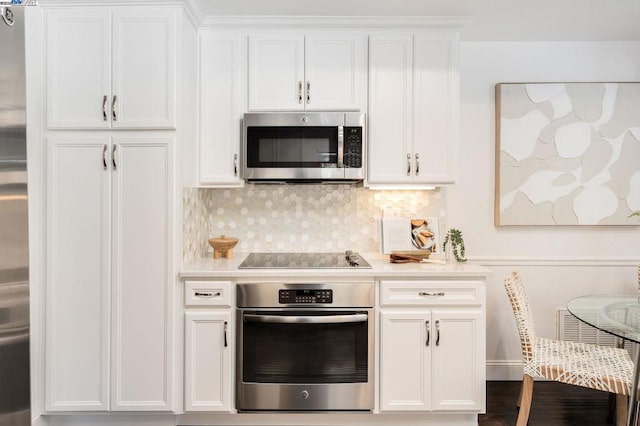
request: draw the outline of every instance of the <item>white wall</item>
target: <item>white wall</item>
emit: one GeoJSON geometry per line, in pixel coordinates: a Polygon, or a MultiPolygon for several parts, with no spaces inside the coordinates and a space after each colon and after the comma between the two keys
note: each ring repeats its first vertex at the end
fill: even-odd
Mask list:
{"type": "Polygon", "coordinates": [[[595,293],[634,292],[637,284],[636,265],[640,265],[640,227],[494,227],[493,222],[495,147],[495,83],[509,82],[640,81],[640,42],[462,42],[461,49],[461,123],[458,178],[455,186],[447,189],[447,226],[462,229],[469,259],[492,268],[495,274],[489,279],[487,317],[487,342],[488,380],[521,377],[519,342],[512,313],[502,283],[505,276],[513,269],[521,272],[530,297],[538,334],[547,337],[556,337],[556,308],[563,308],[568,300],[579,295],[595,293]]]}

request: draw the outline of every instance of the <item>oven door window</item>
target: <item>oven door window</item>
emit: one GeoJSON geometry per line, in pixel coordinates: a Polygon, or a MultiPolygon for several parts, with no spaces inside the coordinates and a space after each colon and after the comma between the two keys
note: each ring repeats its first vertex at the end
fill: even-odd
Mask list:
{"type": "Polygon", "coordinates": [[[313,168],[336,167],[338,159],[338,130],[336,126],[326,127],[247,127],[247,166],[251,168],[313,168]]]}
{"type": "Polygon", "coordinates": [[[261,312],[244,313],[243,324],[243,382],[248,383],[302,383],[311,384],[342,383],[367,383],[368,337],[367,312],[261,312]],[[287,318],[282,322],[276,322],[278,318],[287,318]],[[344,321],[345,316],[352,317],[344,321]],[[338,319],[332,323],[332,318],[338,319]]]}

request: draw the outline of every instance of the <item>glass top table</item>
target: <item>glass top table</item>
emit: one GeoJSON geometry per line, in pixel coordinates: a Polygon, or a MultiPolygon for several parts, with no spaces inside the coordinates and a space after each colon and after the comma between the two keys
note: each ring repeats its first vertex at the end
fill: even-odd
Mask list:
{"type": "MultiPolygon", "coordinates": [[[[637,295],[591,295],[579,297],[571,300],[567,303],[567,310],[579,320],[600,330],[632,342],[640,343],[640,306],[637,295]]],[[[638,412],[638,386],[640,382],[640,350],[638,350],[634,362],[635,367],[627,419],[627,426],[635,426],[638,412]]]]}

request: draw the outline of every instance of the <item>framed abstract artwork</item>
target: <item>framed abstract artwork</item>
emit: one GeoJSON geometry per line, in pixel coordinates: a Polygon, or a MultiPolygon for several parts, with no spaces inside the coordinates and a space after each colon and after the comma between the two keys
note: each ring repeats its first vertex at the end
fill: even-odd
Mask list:
{"type": "Polygon", "coordinates": [[[639,225],[637,218],[628,218],[633,211],[640,209],[640,83],[501,83],[496,85],[496,158],[495,225],[639,225]]]}

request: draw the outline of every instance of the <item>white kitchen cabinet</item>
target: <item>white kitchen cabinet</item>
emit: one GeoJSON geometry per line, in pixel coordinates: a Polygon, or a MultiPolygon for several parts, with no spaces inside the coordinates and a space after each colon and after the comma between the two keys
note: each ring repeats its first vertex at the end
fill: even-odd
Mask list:
{"type": "Polygon", "coordinates": [[[231,315],[229,309],[215,311],[187,311],[185,315],[185,411],[230,411],[232,406],[231,383],[232,376],[230,348],[233,341],[231,333],[231,315]]]}
{"type": "Polygon", "coordinates": [[[484,309],[485,291],[483,282],[461,281],[417,281],[381,281],[380,344],[380,405],[382,411],[483,411],[485,402],[485,316],[484,309]]]}
{"type": "Polygon", "coordinates": [[[369,97],[368,170],[367,185],[372,186],[397,185],[440,185],[454,182],[454,158],[457,137],[459,93],[458,62],[458,43],[456,35],[403,34],[378,34],[370,36],[369,67],[369,97]]]}
{"type": "Polygon", "coordinates": [[[184,298],[186,307],[185,322],[185,411],[219,411],[230,412],[232,408],[232,385],[233,371],[232,362],[234,337],[232,331],[232,321],[231,312],[233,283],[229,281],[216,281],[188,280],[184,282],[185,288],[184,298]]]}
{"type": "Polygon", "coordinates": [[[430,316],[424,312],[382,311],[380,316],[381,338],[380,348],[381,364],[380,380],[381,392],[381,410],[386,411],[397,410],[408,411],[415,410],[426,411],[431,409],[431,390],[432,384],[430,378],[431,368],[431,351],[426,337],[432,332],[429,324],[430,316]]]}
{"type": "Polygon", "coordinates": [[[257,34],[249,36],[249,111],[270,111],[275,110],[290,111],[361,110],[364,104],[364,83],[366,79],[366,41],[363,35],[358,33],[342,33],[333,31],[322,34],[257,34]]]}
{"type": "Polygon", "coordinates": [[[360,110],[363,106],[363,100],[365,89],[364,84],[366,80],[366,39],[362,34],[336,33],[305,35],[305,109],[309,111],[329,110],[338,111],[360,110]]]}
{"type": "Polygon", "coordinates": [[[104,128],[152,129],[175,128],[176,65],[176,42],[178,31],[178,7],[129,7],[74,7],[47,8],[45,13],[46,37],[46,96],[47,126],[51,129],[97,129],[104,128]]]}
{"type": "Polygon", "coordinates": [[[433,309],[432,314],[432,324],[435,341],[432,351],[432,409],[441,411],[472,410],[480,411],[484,409],[485,377],[485,333],[482,309],[461,308],[459,309],[433,309]]]}
{"type": "Polygon", "coordinates": [[[110,266],[110,233],[111,225],[109,221],[111,177],[109,172],[103,169],[103,151],[111,143],[108,137],[80,138],[51,141],[47,158],[47,210],[46,331],[45,402],[47,411],[109,410],[109,370],[110,266]]]}
{"type": "Polygon", "coordinates": [[[199,184],[205,186],[236,187],[241,186],[245,183],[240,177],[240,154],[242,118],[246,110],[247,64],[246,52],[247,46],[247,36],[234,33],[202,32],[199,37],[199,102],[200,106],[198,163],[199,167],[199,184]]]}
{"type": "Polygon", "coordinates": [[[129,134],[112,135],[83,132],[82,134],[54,135],[47,140],[47,204],[46,329],[45,403],[47,411],[166,411],[172,409],[172,335],[170,323],[170,291],[173,275],[173,157],[174,141],[171,135],[129,134]]]}

